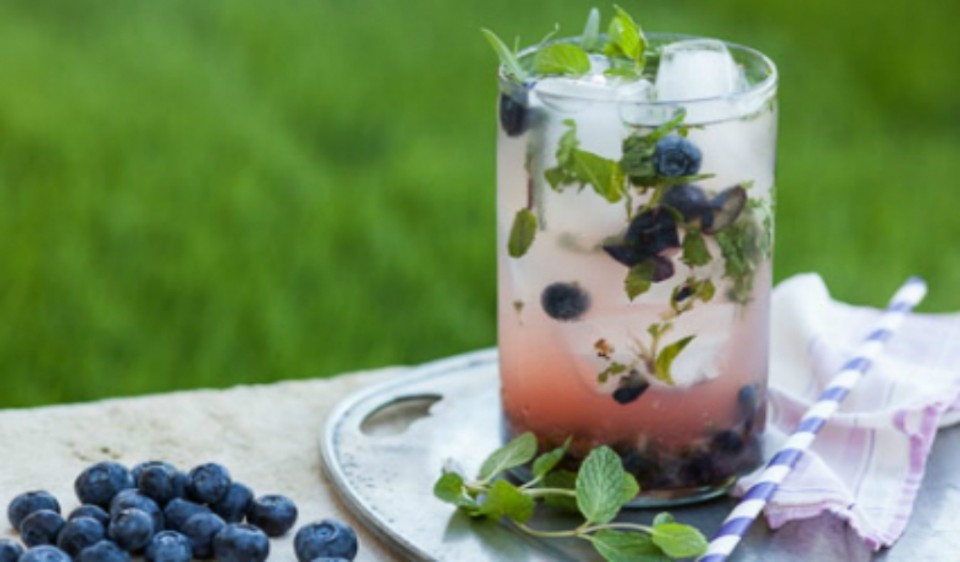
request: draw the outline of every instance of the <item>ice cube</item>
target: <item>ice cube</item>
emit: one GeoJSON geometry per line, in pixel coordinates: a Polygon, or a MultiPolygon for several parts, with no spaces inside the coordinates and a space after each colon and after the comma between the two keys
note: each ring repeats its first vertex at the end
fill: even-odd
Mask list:
{"type": "Polygon", "coordinates": [[[610,77],[604,74],[610,65],[608,57],[601,55],[590,55],[590,71],[585,75],[574,77],[548,77],[537,82],[534,91],[546,106],[556,111],[567,113],[577,113],[590,105],[595,101],[601,101],[612,100],[616,98],[615,88],[619,85],[619,79],[615,77],[610,77]]]}
{"type": "Polygon", "coordinates": [[[620,117],[624,122],[632,125],[649,126],[655,126],[670,118],[669,114],[664,118],[665,109],[649,103],[656,98],[656,91],[653,84],[645,79],[641,79],[624,83],[616,87],[617,99],[619,106],[620,117]]]}
{"type": "Polygon", "coordinates": [[[697,39],[674,42],[663,47],[656,80],[657,96],[659,100],[671,101],[690,100],[729,95],[737,91],[741,83],[740,69],[730,54],[723,42],[709,39],[697,39]]]}

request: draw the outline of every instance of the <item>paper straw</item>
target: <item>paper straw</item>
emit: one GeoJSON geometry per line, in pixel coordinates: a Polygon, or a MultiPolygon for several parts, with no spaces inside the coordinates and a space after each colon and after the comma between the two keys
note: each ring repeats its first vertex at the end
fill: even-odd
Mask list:
{"type": "Polygon", "coordinates": [[[698,562],[722,562],[731,554],[753,522],[810,445],[820,430],[836,411],[849,392],[869,369],[885,344],[900,326],[906,313],[916,306],[925,296],[927,288],[923,279],[914,277],[908,280],[894,295],[874,330],[863,341],[855,354],[834,377],[813,406],[809,408],[786,442],[768,463],[757,481],[746,493],[727,518],[708,546],[706,553],[700,558],[698,562]]]}

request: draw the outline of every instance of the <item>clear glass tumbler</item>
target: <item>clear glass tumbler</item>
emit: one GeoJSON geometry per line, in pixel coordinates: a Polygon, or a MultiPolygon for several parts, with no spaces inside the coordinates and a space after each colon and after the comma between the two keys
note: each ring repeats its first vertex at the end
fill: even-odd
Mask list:
{"type": "Polygon", "coordinates": [[[506,437],[532,430],[543,448],[556,447],[571,435],[573,465],[597,444],[614,447],[643,488],[636,505],[685,503],[725,492],[737,477],[760,465],[768,361],[776,131],[776,70],[769,58],[750,48],[713,40],[663,35],[650,37],[655,71],[649,79],[627,81],[605,72],[604,57],[591,55],[591,72],[578,78],[554,77],[520,84],[500,75],[498,157],[498,335],[503,418],[506,437]]]}

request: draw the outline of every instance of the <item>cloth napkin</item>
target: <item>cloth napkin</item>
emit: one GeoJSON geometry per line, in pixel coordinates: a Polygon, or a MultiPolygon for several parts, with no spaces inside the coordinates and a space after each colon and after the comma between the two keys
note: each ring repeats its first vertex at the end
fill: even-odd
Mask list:
{"type": "MultiPolygon", "coordinates": [[[[910,315],[822,431],[766,508],[765,515],[772,529],[791,521],[830,513],[844,520],[875,550],[893,544],[904,531],[925,469],[927,457],[938,428],[960,422],[960,315],[910,315]]],[[[873,328],[882,311],[877,309],[853,306],[832,300],[821,277],[806,273],[783,281],[773,292],[768,428],[765,445],[768,455],[775,451],[840,367],[852,356],[856,347],[873,328]]],[[[740,480],[735,491],[742,494],[759,475],[760,470],[740,480]]]]}

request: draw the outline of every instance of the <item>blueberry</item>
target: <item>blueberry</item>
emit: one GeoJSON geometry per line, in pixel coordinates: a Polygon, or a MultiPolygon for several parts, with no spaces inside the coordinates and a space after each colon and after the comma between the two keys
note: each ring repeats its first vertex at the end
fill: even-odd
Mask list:
{"type": "Polygon", "coordinates": [[[218,516],[212,513],[200,513],[189,518],[183,526],[182,533],[190,539],[193,557],[199,559],[208,559],[212,557],[213,553],[213,539],[226,525],[224,521],[218,516]]]}
{"type": "Polygon", "coordinates": [[[142,510],[134,508],[128,508],[120,511],[113,516],[108,529],[108,535],[120,548],[129,552],[137,552],[144,548],[149,542],[154,533],[154,528],[152,519],[148,513],[142,510]]]}
{"type": "Polygon", "coordinates": [[[741,435],[737,432],[730,430],[724,430],[714,435],[711,439],[711,448],[716,451],[725,454],[736,454],[743,450],[744,446],[744,441],[741,435]]]}
{"type": "Polygon", "coordinates": [[[707,453],[701,453],[693,456],[681,467],[681,477],[685,483],[690,485],[701,486],[713,483],[718,479],[718,472],[712,456],[707,453]]]}
{"type": "Polygon", "coordinates": [[[675,219],[672,214],[664,209],[657,208],[648,210],[638,215],[631,221],[624,239],[625,244],[637,248],[648,256],[653,256],[669,248],[680,248],[680,243],[675,219]]]}
{"type": "Polygon", "coordinates": [[[0,562],[17,562],[24,552],[23,547],[17,542],[13,540],[0,538],[0,562]]]}
{"type": "Polygon", "coordinates": [[[636,400],[651,386],[646,381],[640,380],[630,380],[629,378],[622,381],[621,386],[614,391],[613,396],[614,400],[621,404],[627,404],[636,400]]]}
{"type": "Polygon", "coordinates": [[[231,478],[227,469],[221,465],[214,463],[208,463],[196,467],[190,471],[188,478],[188,485],[187,490],[190,498],[200,503],[213,504],[221,500],[228,490],[231,483],[231,478]]]}
{"type": "Polygon", "coordinates": [[[247,511],[247,521],[260,528],[263,532],[272,537],[278,537],[290,530],[297,521],[297,506],[285,496],[275,495],[262,496],[252,501],[247,511]]]}
{"type": "Polygon", "coordinates": [[[515,97],[506,93],[501,93],[499,100],[499,115],[500,123],[505,133],[510,137],[518,136],[524,133],[529,127],[528,103],[528,92],[525,87],[521,91],[513,93],[517,96],[515,97]]]}
{"type": "Polygon", "coordinates": [[[75,560],[78,562],[131,562],[130,554],[119,547],[113,542],[108,540],[103,540],[81,551],[75,560]]]}
{"type": "Polygon", "coordinates": [[[89,517],[97,520],[105,527],[109,524],[110,518],[109,514],[102,508],[98,506],[89,504],[85,505],[82,505],[73,510],[68,517],[68,521],[81,517],[89,517]]]}
{"type": "Polygon", "coordinates": [[[590,306],[590,299],[588,294],[575,283],[556,282],[546,287],[541,295],[541,306],[550,317],[562,321],[570,321],[579,319],[590,306]]]}
{"type": "Polygon", "coordinates": [[[254,497],[251,489],[242,483],[237,482],[233,482],[228,490],[227,494],[218,502],[209,507],[228,523],[238,523],[242,521],[254,497]]]}
{"type": "Polygon", "coordinates": [[[317,522],[311,523],[300,528],[296,534],[294,541],[295,552],[299,562],[312,562],[319,558],[344,558],[348,560],[353,560],[357,553],[358,549],[357,537],[355,532],[348,524],[332,519],[327,519],[317,522]]]}
{"type": "Polygon", "coordinates": [[[733,224],[739,216],[745,206],[747,198],[746,192],[744,188],[738,185],[725,190],[711,200],[712,214],[712,220],[709,227],[705,226],[703,231],[711,234],[719,231],[733,224]]]}
{"type": "Polygon", "coordinates": [[[618,262],[629,267],[636,265],[650,258],[647,251],[641,248],[621,242],[605,243],[602,247],[605,252],[618,262]]]}
{"type": "Polygon", "coordinates": [[[65,522],[59,513],[49,510],[41,510],[31,514],[21,522],[20,532],[22,541],[29,547],[44,545],[55,545],[58,534],[64,526],[65,522]]]}
{"type": "Polygon", "coordinates": [[[163,531],[153,536],[146,548],[145,559],[149,562],[189,562],[192,558],[192,547],[190,539],[186,536],[176,531],[163,531]]]}
{"type": "Polygon", "coordinates": [[[685,184],[681,184],[668,189],[663,196],[661,200],[661,204],[671,208],[680,213],[685,221],[690,221],[697,218],[701,218],[704,214],[708,214],[711,209],[711,204],[703,190],[695,185],[685,184]]]}
{"type": "Polygon", "coordinates": [[[19,531],[22,521],[31,514],[37,511],[44,510],[49,510],[60,514],[61,508],[56,498],[48,492],[42,490],[27,492],[19,495],[14,498],[9,505],[7,510],[8,518],[12,526],[19,531]]]}
{"type": "Polygon", "coordinates": [[[662,256],[656,256],[651,259],[654,265],[652,280],[654,282],[659,282],[668,279],[674,275],[675,269],[671,260],[662,256]]]}
{"type": "Polygon", "coordinates": [[[129,489],[121,492],[115,496],[110,506],[110,513],[113,518],[120,512],[126,509],[137,509],[146,513],[151,517],[152,528],[156,531],[163,530],[165,523],[163,512],[154,500],[135,489],[129,489]]]}
{"type": "Polygon", "coordinates": [[[150,467],[157,466],[168,465],[167,462],[156,460],[149,461],[143,462],[135,466],[130,470],[132,479],[136,486],[139,481],[139,479],[145,469],[150,467]]]}
{"type": "Polygon", "coordinates": [[[35,548],[31,548],[20,557],[19,562],[71,562],[70,556],[58,548],[48,545],[43,545],[35,548]]]}
{"type": "Polygon", "coordinates": [[[633,450],[622,456],[622,463],[625,471],[631,474],[635,477],[642,487],[646,487],[655,477],[660,468],[655,458],[640,451],[633,450]]]}
{"type": "Polygon", "coordinates": [[[76,495],[82,504],[92,504],[106,508],[112,500],[120,491],[135,487],[131,474],[124,466],[114,462],[103,462],[94,465],[83,471],[77,478],[74,485],[76,495]]]}
{"type": "Polygon", "coordinates": [[[151,498],[160,506],[164,506],[171,500],[175,498],[183,498],[186,494],[187,476],[168,463],[157,462],[141,468],[138,474],[137,485],[141,493],[151,498]]]}
{"type": "Polygon", "coordinates": [[[669,135],[656,142],[653,158],[655,168],[658,175],[676,177],[696,174],[700,168],[702,156],[700,150],[687,139],[677,135],[669,135]]]}
{"type": "Polygon", "coordinates": [[[247,524],[230,524],[223,528],[214,538],[213,547],[217,562],[263,562],[267,559],[270,549],[270,541],[266,534],[255,526],[247,524]]]}
{"type": "Polygon", "coordinates": [[[166,505],[164,512],[167,530],[181,531],[183,526],[191,517],[200,513],[211,513],[210,509],[206,507],[180,498],[176,498],[166,505]]]}
{"type": "Polygon", "coordinates": [[[77,556],[82,550],[95,544],[105,538],[106,534],[104,525],[96,519],[89,517],[78,517],[68,521],[60,531],[57,541],[57,546],[73,557],[77,556]]]}

